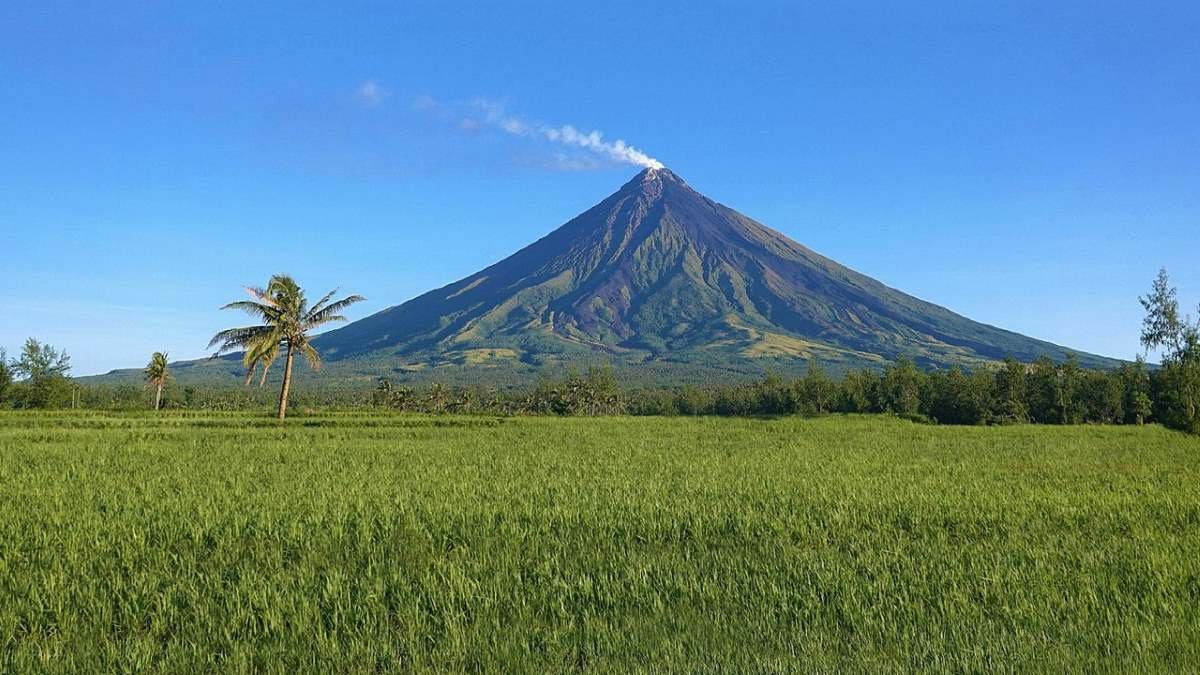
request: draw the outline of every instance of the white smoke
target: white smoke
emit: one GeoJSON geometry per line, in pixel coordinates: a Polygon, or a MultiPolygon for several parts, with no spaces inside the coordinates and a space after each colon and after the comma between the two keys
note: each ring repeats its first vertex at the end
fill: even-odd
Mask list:
{"type": "MultiPolygon", "coordinates": [[[[427,96],[421,96],[413,105],[420,110],[434,110],[445,117],[454,119],[461,130],[474,130],[484,126],[500,130],[509,135],[543,140],[573,148],[582,149],[607,160],[655,169],[664,168],[663,163],[620,139],[610,141],[604,139],[602,132],[594,130],[585,133],[570,125],[554,126],[532,121],[507,113],[502,103],[490,99],[476,98],[471,101],[465,113],[459,113],[427,96]]],[[[590,162],[573,161],[558,153],[557,167],[573,169],[595,166],[590,162]]]]}
{"type": "Polygon", "coordinates": [[[622,138],[609,142],[603,140],[602,133],[595,130],[585,134],[569,125],[565,125],[559,128],[547,128],[542,130],[545,137],[551,141],[581,147],[611,158],[617,161],[660,170],[664,165],[659,161],[634,147],[628,145],[622,138]]]}

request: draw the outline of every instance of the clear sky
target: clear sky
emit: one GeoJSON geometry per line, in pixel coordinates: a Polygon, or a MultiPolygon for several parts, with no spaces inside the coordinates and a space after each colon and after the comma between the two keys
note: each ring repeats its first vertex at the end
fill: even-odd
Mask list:
{"type": "Polygon", "coordinates": [[[626,142],[665,163],[697,189],[844,264],[969,317],[1076,348],[1118,357],[1135,355],[1141,314],[1137,301],[1160,266],[1167,266],[1193,314],[1200,295],[1200,5],[1195,2],[859,3],[618,3],[515,2],[483,8],[445,3],[322,3],[340,8],[301,7],[311,3],[95,3],[4,2],[0,7],[0,344],[12,351],[29,335],[68,349],[78,375],[144,364],[157,348],[179,358],[202,356],[211,333],[245,319],[216,309],[275,272],[291,272],[315,295],[335,286],[370,298],[350,315],[358,318],[469,274],[539,237],[612,192],[639,170],[608,155],[548,137],[564,125],[626,142]]]}

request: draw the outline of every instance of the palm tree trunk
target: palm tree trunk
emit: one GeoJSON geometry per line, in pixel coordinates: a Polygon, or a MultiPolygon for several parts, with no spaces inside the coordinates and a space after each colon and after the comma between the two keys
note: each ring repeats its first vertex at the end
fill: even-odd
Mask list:
{"type": "Polygon", "coordinates": [[[159,411],[160,407],[161,396],[163,388],[163,384],[161,381],[157,384],[156,391],[155,402],[154,407],[155,411],[159,411]]]}
{"type": "Polygon", "coordinates": [[[291,382],[293,359],[293,355],[290,343],[287,349],[285,367],[281,392],[279,401],[278,418],[281,421],[285,419],[291,382]]]}

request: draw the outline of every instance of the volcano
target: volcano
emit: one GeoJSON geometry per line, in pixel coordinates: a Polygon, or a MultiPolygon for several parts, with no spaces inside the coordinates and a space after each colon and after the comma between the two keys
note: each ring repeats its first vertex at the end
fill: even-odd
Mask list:
{"type": "Polygon", "coordinates": [[[820,255],[785,236],[701,194],[667,168],[649,168],[640,173],[609,197],[539,240],[475,274],[320,336],[315,343],[331,366],[341,361],[362,374],[383,369],[415,373],[449,365],[527,368],[600,359],[618,366],[637,366],[644,372],[675,374],[751,373],[772,369],[788,371],[812,361],[838,368],[883,365],[905,356],[926,367],[975,366],[1010,356],[1029,361],[1045,354],[1059,361],[1073,355],[1086,367],[1110,367],[1118,362],[979,323],[894,289],[820,255]]]}

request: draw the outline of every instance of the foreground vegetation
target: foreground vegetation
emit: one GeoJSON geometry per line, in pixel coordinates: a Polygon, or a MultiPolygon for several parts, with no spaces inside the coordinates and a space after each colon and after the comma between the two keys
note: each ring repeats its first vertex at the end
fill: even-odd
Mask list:
{"type": "Polygon", "coordinates": [[[0,671],[232,671],[737,672],[927,670],[1196,670],[1200,655],[1200,439],[1156,427],[937,427],[886,417],[833,416],[814,419],[468,417],[358,414],[295,416],[282,424],[264,415],[6,413],[0,421],[0,671]]]}
{"type": "MultiPolygon", "coordinates": [[[[556,377],[544,376],[531,385],[505,389],[488,386],[405,385],[386,378],[377,379],[374,388],[324,390],[315,386],[306,387],[292,402],[302,409],[380,410],[442,414],[594,416],[599,415],[714,415],[725,416],[818,415],[830,413],[889,413],[931,423],[971,425],[1035,422],[1045,424],[1136,424],[1177,419],[1184,429],[1189,418],[1159,371],[1152,371],[1139,361],[1108,372],[1086,371],[1070,361],[1058,365],[1046,358],[1030,365],[1012,361],[968,373],[960,370],[923,371],[907,360],[878,371],[852,371],[837,379],[812,364],[801,378],[767,377],[755,382],[662,388],[623,387],[610,367],[597,367],[556,377]]],[[[208,388],[172,385],[164,393],[163,406],[173,409],[204,410],[265,410],[274,400],[275,392],[262,388],[208,388]]],[[[91,385],[78,388],[81,407],[120,410],[144,409],[153,391],[130,385],[91,385]]]]}

